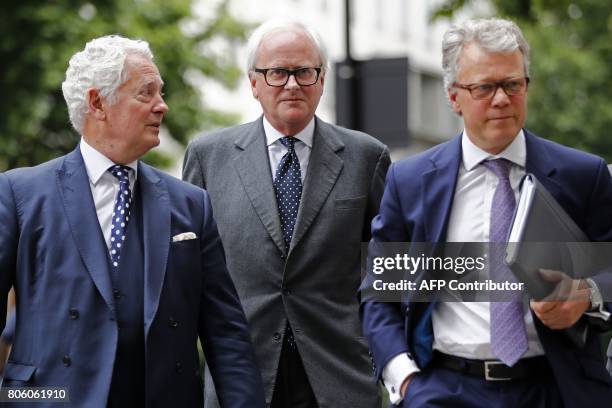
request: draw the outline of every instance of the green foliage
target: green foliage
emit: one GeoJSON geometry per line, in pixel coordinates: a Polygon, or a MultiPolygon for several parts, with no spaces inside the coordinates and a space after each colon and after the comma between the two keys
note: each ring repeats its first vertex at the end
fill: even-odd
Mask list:
{"type": "MultiPolygon", "coordinates": [[[[612,44],[612,13],[608,2],[597,0],[524,0],[516,1],[490,0],[499,15],[515,20],[523,30],[531,46],[531,72],[532,82],[529,90],[527,127],[542,136],[604,157],[608,162],[612,162],[612,138],[609,133],[612,128],[612,44]]],[[[448,0],[443,9],[454,11],[469,4],[471,0],[448,0]]],[[[446,16],[452,14],[439,12],[434,16],[446,16]]]]}
{"type": "Polygon", "coordinates": [[[431,18],[433,20],[440,18],[449,18],[453,16],[455,12],[463,8],[468,4],[469,4],[470,0],[447,0],[438,7],[438,8],[433,11],[431,18]]]}
{"type": "MultiPolygon", "coordinates": [[[[245,40],[247,27],[230,15],[225,1],[208,1],[215,10],[214,17],[204,22],[197,20],[192,13],[192,0],[56,0],[52,1],[4,0],[0,4],[0,87],[5,93],[0,103],[0,170],[37,164],[70,151],[75,147],[79,137],[70,125],[61,87],[69,58],[76,52],[83,49],[86,42],[95,37],[114,33],[148,40],[165,83],[166,101],[171,109],[163,122],[173,138],[184,144],[194,132],[213,126],[231,125],[237,120],[234,116],[202,106],[200,91],[191,78],[204,77],[212,78],[231,88],[236,86],[241,72],[228,50],[245,40]],[[214,42],[223,42],[225,53],[217,55],[207,46],[214,42]]],[[[147,160],[163,165],[164,160],[159,154],[147,155],[147,160]]]]}

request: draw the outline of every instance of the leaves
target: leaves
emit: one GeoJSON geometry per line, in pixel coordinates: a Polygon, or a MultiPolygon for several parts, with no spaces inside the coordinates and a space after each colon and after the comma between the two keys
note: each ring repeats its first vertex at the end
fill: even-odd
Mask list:
{"type": "MultiPolygon", "coordinates": [[[[47,2],[28,0],[3,0],[0,4],[0,15],[3,21],[0,28],[0,87],[6,93],[0,102],[0,171],[10,168],[33,165],[73,150],[80,136],[70,127],[67,111],[61,90],[69,58],[76,52],[83,49],[86,42],[95,37],[115,33],[148,40],[165,83],[165,97],[170,109],[164,123],[172,137],[184,145],[194,133],[213,126],[225,126],[235,123],[236,118],[232,115],[207,109],[203,106],[197,83],[190,82],[185,74],[191,71],[218,81],[229,87],[235,86],[241,74],[231,50],[244,41],[248,27],[230,15],[225,1],[207,0],[208,5],[216,9],[214,15],[205,22],[192,14],[193,0],[56,0],[47,2]],[[225,53],[209,53],[208,45],[213,42],[226,43],[225,53]],[[182,27],[189,21],[198,28],[199,33],[189,33],[182,27]]],[[[168,161],[157,154],[147,155],[146,160],[162,165],[168,161]]]]}
{"type": "MultiPolygon", "coordinates": [[[[531,71],[532,81],[529,89],[527,127],[543,137],[599,155],[612,163],[612,138],[608,135],[612,127],[612,71],[610,67],[612,60],[612,13],[608,3],[597,0],[523,0],[515,2],[492,0],[491,3],[501,16],[509,17],[521,27],[531,47],[531,71]]],[[[474,1],[449,0],[450,3],[462,3],[453,12],[468,5],[474,1]]]]}

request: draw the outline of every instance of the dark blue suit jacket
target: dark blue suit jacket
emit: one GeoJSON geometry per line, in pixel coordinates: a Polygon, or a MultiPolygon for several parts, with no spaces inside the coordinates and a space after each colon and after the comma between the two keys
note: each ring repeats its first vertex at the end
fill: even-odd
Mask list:
{"type": "MultiPolygon", "coordinates": [[[[379,213],[372,222],[372,242],[441,242],[445,240],[461,157],[461,134],[451,140],[418,155],[394,164],[389,170],[379,213]]],[[[535,175],[575,221],[593,241],[612,241],[612,180],[605,164],[601,158],[545,140],[525,131],[527,155],[526,170],[535,175]]],[[[411,302],[409,297],[400,304],[374,302],[364,298],[360,309],[364,333],[368,339],[376,366],[376,374],[379,378],[382,370],[393,357],[404,352],[410,353],[422,369],[431,361],[433,336],[431,317],[433,303],[411,302]]],[[[591,406],[612,402],[612,382],[603,365],[604,360],[598,334],[590,329],[585,347],[579,350],[568,343],[560,332],[548,329],[534,316],[537,331],[553,370],[565,403],[570,407],[580,405],[591,406]]],[[[609,273],[594,278],[602,292],[609,299],[612,292],[612,279],[609,273]]]]}
{"type": "MultiPolygon", "coordinates": [[[[6,297],[11,285],[15,286],[17,305],[17,324],[13,348],[5,372],[5,386],[67,387],[73,406],[106,407],[117,345],[118,330],[109,269],[108,252],[98,221],[82,156],[78,148],[70,154],[32,168],[16,169],[0,175],[0,327],[4,327],[6,297]]],[[[223,407],[264,407],[263,389],[244,315],[233,284],[226,269],[223,249],[212,215],[207,192],[138,162],[138,181],[142,200],[144,251],[144,313],[146,402],[148,407],[202,407],[203,391],[196,343],[200,337],[223,407]],[[172,243],[172,237],[183,232],[194,232],[198,239],[172,243]]]]}

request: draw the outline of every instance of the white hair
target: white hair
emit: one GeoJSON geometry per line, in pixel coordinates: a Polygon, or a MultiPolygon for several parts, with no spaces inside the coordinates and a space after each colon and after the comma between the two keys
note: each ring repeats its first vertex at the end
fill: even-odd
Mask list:
{"type": "Polygon", "coordinates": [[[442,63],[444,75],[444,86],[446,90],[450,90],[457,79],[459,57],[464,46],[470,43],[475,43],[488,52],[495,53],[509,53],[518,49],[523,56],[525,76],[529,77],[529,46],[520,29],[514,22],[508,20],[496,18],[476,19],[466,21],[459,25],[453,25],[444,34],[442,46],[442,63]]]}
{"type": "Polygon", "coordinates": [[[93,88],[98,90],[101,96],[105,97],[111,105],[115,102],[117,89],[128,80],[126,71],[124,69],[126,57],[135,54],[143,56],[152,61],[153,55],[146,41],[129,39],[118,35],[108,35],[91,40],[85,45],[85,49],[76,53],[71,57],[66,73],[66,78],[62,85],[63,94],[67,104],[70,120],[73,126],[78,132],[82,133],[86,115],[88,111],[88,90],[93,88]]]}
{"type": "Polygon", "coordinates": [[[248,56],[247,65],[247,71],[253,71],[256,67],[256,59],[258,50],[264,38],[275,32],[299,30],[306,34],[312,41],[316,48],[320,61],[323,72],[326,72],[328,68],[328,57],[327,50],[319,34],[309,26],[299,21],[273,19],[261,24],[258,28],[254,30],[249,39],[247,45],[248,56]]]}

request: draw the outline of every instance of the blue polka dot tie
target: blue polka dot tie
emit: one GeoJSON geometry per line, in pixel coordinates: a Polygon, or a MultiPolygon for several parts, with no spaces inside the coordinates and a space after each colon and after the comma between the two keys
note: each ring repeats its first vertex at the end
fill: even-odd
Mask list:
{"type": "Polygon", "coordinates": [[[284,241],[287,249],[289,248],[296,220],[302,193],[301,171],[298,158],[294,148],[295,142],[299,140],[292,137],[287,136],[280,139],[281,143],[288,149],[287,153],[282,157],[277,169],[273,185],[275,191],[284,241]]]}
{"type": "Polygon", "coordinates": [[[112,269],[116,270],[119,266],[121,250],[125,240],[128,222],[130,217],[132,198],[129,181],[129,175],[132,170],[128,166],[114,165],[107,170],[119,181],[119,189],[113,209],[111,229],[111,239],[110,252],[112,269]]]}
{"type": "MultiPolygon", "coordinates": [[[[293,137],[286,136],[279,140],[288,150],[286,154],[282,157],[277,169],[273,185],[275,191],[281,224],[282,233],[287,250],[289,249],[301,198],[302,188],[300,164],[294,146],[298,140],[293,137]]],[[[285,344],[291,349],[297,349],[295,339],[289,322],[287,322],[284,339],[285,344]]]]}
{"type": "MultiPolygon", "coordinates": [[[[495,301],[490,304],[490,322],[491,348],[494,355],[509,366],[514,365],[528,349],[528,343],[524,318],[523,303],[519,298],[508,301],[495,301]]],[[[482,162],[482,165],[494,173],[499,179],[492,201],[490,224],[490,243],[496,243],[505,243],[512,220],[515,206],[515,200],[514,193],[510,184],[509,175],[511,163],[503,158],[482,162]]],[[[516,282],[515,277],[504,262],[505,251],[501,244],[491,245],[490,267],[490,277],[497,282],[509,281],[516,282]]]]}

